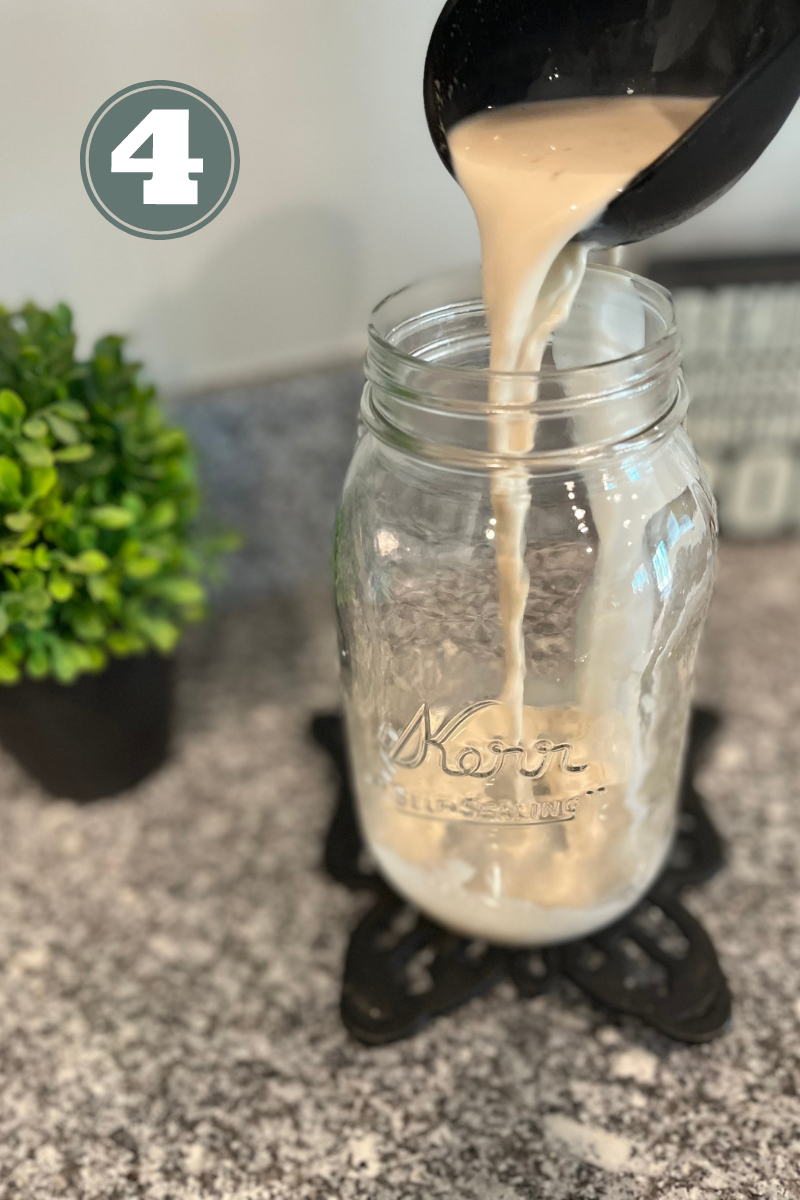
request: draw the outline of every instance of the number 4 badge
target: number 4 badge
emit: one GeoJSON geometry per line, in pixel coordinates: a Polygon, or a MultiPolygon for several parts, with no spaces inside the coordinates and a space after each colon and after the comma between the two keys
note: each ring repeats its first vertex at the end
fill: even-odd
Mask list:
{"type": "Polygon", "coordinates": [[[111,155],[111,173],[152,173],[152,178],[143,182],[143,203],[157,205],[186,204],[196,205],[198,201],[198,182],[190,178],[190,173],[203,173],[203,158],[189,158],[189,109],[152,109],[114,149],[111,155]],[[150,159],[131,157],[151,137],[154,150],[150,159]]]}
{"type": "Polygon", "coordinates": [[[235,189],[239,171],[239,148],[232,124],[218,104],[199,90],[178,82],[158,80],[131,85],[108,99],[95,113],[85,132],[81,148],[81,173],[87,193],[100,214],[118,229],[138,237],[161,240],[185,236],[204,227],[222,211],[235,189]]]}

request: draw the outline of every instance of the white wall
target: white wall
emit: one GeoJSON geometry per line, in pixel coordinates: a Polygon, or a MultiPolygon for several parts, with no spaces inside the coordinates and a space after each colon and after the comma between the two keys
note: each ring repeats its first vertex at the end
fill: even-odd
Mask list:
{"type": "MultiPolygon", "coordinates": [[[[69,300],[87,341],[108,329],[130,332],[153,377],[174,390],[260,374],[360,350],[368,310],[381,296],[409,279],[475,256],[477,247],[469,209],[431,148],[422,113],[421,74],[427,40],[442,0],[1,0],[3,119],[0,125],[0,302],[69,300]],[[86,197],[79,172],[79,149],[85,126],[100,103],[127,84],[154,78],[176,79],[206,91],[222,106],[234,124],[241,147],[241,177],[234,197],[216,221],[192,236],[161,243],[130,237],[104,221],[86,197]]],[[[670,251],[800,243],[800,117],[796,117],[753,175],[713,210],[663,241],[670,251]]]]}

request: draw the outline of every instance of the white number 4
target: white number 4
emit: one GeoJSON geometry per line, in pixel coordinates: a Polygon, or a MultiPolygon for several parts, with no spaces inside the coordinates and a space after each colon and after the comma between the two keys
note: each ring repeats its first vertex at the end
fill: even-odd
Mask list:
{"type": "Polygon", "coordinates": [[[111,173],[152,173],[152,178],[143,182],[143,204],[198,204],[198,182],[189,178],[190,172],[203,173],[203,158],[189,158],[189,109],[152,110],[119,144],[111,153],[111,173]],[[151,135],[153,140],[153,157],[149,159],[131,157],[151,135]]]}

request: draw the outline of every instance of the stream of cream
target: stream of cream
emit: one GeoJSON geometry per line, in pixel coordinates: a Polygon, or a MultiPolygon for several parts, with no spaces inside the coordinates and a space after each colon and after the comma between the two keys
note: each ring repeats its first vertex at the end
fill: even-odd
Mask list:
{"type": "MultiPolygon", "coordinates": [[[[457,124],[448,139],[456,174],[476,215],[481,236],[484,295],[491,336],[490,368],[496,372],[538,372],[551,335],[567,316],[584,275],[589,244],[574,241],[638,173],[668,149],[711,105],[707,98],[628,96],[521,104],[483,112],[457,124]]],[[[523,626],[529,583],[524,561],[525,526],[531,498],[525,462],[496,471],[492,483],[500,620],[504,639],[506,675],[502,698],[515,713],[514,734],[522,735],[525,671],[523,626]]],[[[536,398],[535,383],[520,392],[519,384],[500,378],[492,384],[492,407],[511,410],[491,419],[490,448],[504,454],[524,454],[533,448],[536,420],[528,413],[514,413],[513,406],[530,405],[536,398]]]]}

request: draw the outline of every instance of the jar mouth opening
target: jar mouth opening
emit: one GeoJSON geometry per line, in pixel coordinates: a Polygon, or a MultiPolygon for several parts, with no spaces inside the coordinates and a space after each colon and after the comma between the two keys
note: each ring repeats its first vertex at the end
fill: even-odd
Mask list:
{"type": "Polygon", "coordinates": [[[643,437],[652,440],[663,437],[685,413],[685,389],[681,384],[679,343],[670,296],[663,288],[620,269],[591,264],[566,320],[558,327],[548,345],[544,366],[540,372],[494,372],[489,368],[490,340],[478,268],[464,269],[405,288],[384,301],[373,313],[366,366],[368,382],[362,402],[362,420],[379,439],[417,456],[490,466],[514,462],[549,464],[558,458],[604,454],[610,447],[643,437]]]}
{"type": "MultiPolygon", "coordinates": [[[[569,320],[553,335],[540,371],[496,371],[488,366],[489,333],[483,301],[480,268],[466,267],[408,285],[385,298],[372,312],[368,332],[367,375],[376,383],[392,378],[436,404],[450,407],[457,395],[462,407],[472,408],[471,395],[496,387],[505,391],[504,409],[536,405],[539,413],[554,405],[561,408],[567,394],[575,405],[583,399],[599,400],[604,393],[617,392],[622,382],[628,388],[657,369],[667,370],[678,365],[679,344],[670,292],[652,281],[610,265],[590,263],[569,320]],[[617,328],[603,331],[600,308],[613,309],[617,328]],[[593,321],[594,335],[586,332],[593,321]],[[591,349],[602,351],[593,357],[591,349]]],[[[487,413],[486,398],[476,406],[487,413]]]]}

